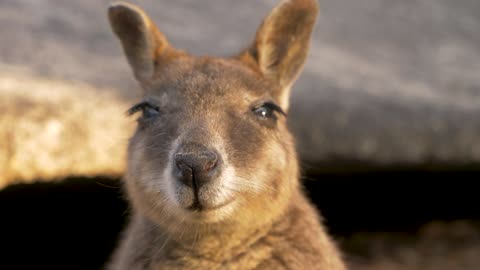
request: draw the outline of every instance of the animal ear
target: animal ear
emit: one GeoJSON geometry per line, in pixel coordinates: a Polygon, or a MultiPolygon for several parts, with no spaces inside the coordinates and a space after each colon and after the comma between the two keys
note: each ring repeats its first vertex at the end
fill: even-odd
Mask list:
{"type": "Polygon", "coordinates": [[[112,30],[120,40],[126,56],[136,78],[141,83],[148,83],[152,78],[157,65],[165,61],[170,57],[174,55],[175,50],[170,46],[167,40],[150,18],[146,15],[144,11],[135,5],[121,2],[110,5],[108,11],[108,15],[112,30]]]}
{"type": "Polygon", "coordinates": [[[279,85],[279,93],[275,93],[284,109],[288,108],[288,102],[290,91],[290,87],[299,75],[305,61],[309,48],[310,39],[318,12],[318,5],[317,0],[283,0],[264,20],[257,32],[254,43],[240,59],[252,62],[252,59],[264,76],[268,77],[279,85]]]}

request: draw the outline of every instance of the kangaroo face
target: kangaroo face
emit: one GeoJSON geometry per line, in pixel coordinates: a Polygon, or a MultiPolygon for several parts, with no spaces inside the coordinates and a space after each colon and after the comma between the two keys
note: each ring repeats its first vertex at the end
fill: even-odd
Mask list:
{"type": "Polygon", "coordinates": [[[258,32],[254,43],[248,50],[236,57],[225,59],[206,57],[193,57],[170,46],[164,36],[142,10],[130,4],[117,4],[110,7],[109,16],[112,27],[122,43],[125,53],[137,79],[142,84],[144,98],[130,109],[131,115],[139,112],[138,127],[129,144],[128,167],[126,178],[127,190],[135,208],[160,224],[172,227],[176,224],[223,223],[249,224],[267,221],[285,209],[291,194],[297,185],[297,161],[292,138],[286,124],[289,91],[303,64],[317,10],[315,1],[284,1],[266,19],[258,32]]]}
{"type": "Polygon", "coordinates": [[[187,219],[206,221],[216,221],[233,217],[236,208],[244,209],[260,198],[266,198],[265,204],[275,204],[275,200],[282,200],[279,187],[287,188],[293,184],[296,177],[294,170],[284,172],[287,165],[295,164],[295,156],[292,141],[286,127],[286,116],[270,93],[273,86],[254,72],[246,68],[239,61],[228,61],[213,59],[198,59],[186,57],[173,61],[149,87],[145,92],[145,99],[138,105],[133,107],[132,111],[141,110],[137,132],[130,141],[128,186],[143,200],[146,208],[163,208],[187,219]]]}

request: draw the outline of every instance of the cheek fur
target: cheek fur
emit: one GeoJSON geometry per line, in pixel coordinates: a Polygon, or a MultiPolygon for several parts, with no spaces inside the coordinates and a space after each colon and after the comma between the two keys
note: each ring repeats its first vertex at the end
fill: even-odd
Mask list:
{"type": "Polygon", "coordinates": [[[259,125],[250,119],[245,119],[236,115],[233,113],[229,113],[227,119],[223,132],[226,138],[226,149],[230,156],[230,161],[234,167],[240,170],[247,170],[261,153],[265,145],[267,138],[265,133],[259,125]]]}
{"type": "Polygon", "coordinates": [[[294,181],[296,174],[287,167],[296,166],[296,162],[291,162],[291,157],[295,157],[292,140],[290,136],[285,136],[285,123],[280,120],[275,127],[265,127],[258,123],[252,122],[256,119],[242,119],[230,113],[225,130],[227,144],[229,148],[227,151],[230,155],[230,160],[237,172],[237,176],[236,185],[247,194],[258,194],[266,192],[272,196],[277,196],[278,190],[281,186],[283,181],[294,181]]]}
{"type": "Polygon", "coordinates": [[[137,183],[139,189],[143,189],[146,193],[151,192],[166,191],[166,184],[164,172],[169,162],[169,151],[174,140],[173,139],[175,133],[169,133],[162,130],[167,126],[163,125],[154,125],[142,130],[137,130],[136,134],[130,139],[128,157],[127,181],[137,183]]]}

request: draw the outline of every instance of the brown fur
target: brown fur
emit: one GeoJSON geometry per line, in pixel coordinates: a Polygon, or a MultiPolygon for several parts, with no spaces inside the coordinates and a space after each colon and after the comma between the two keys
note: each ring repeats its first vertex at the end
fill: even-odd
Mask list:
{"type": "Polygon", "coordinates": [[[119,38],[136,77],[142,85],[145,102],[149,104],[140,116],[137,131],[130,141],[125,185],[133,208],[132,220],[110,266],[111,269],[344,269],[341,256],[323,228],[315,211],[305,197],[299,185],[298,163],[292,137],[287,129],[286,118],[280,108],[287,112],[290,87],[298,75],[304,63],[317,10],[314,0],[293,0],[283,2],[267,17],[257,33],[253,46],[237,57],[225,59],[210,57],[193,57],[170,46],[164,36],[142,10],[130,4],[115,4],[109,10],[109,17],[113,30],[119,38]],[[177,178],[173,158],[181,146],[193,144],[215,150],[222,161],[216,168],[220,174],[197,190],[190,186],[183,185],[177,178]],[[271,108],[273,102],[280,106],[263,117],[256,112],[258,107],[271,108]],[[192,210],[192,205],[201,205],[198,209],[192,210]]]}

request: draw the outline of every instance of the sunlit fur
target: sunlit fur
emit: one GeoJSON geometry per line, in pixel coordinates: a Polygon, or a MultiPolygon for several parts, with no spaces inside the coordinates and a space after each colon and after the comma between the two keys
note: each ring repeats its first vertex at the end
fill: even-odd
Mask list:
{"type": "Polygon", "coordinates": [[[272,118],[262,118],[252,112],[261,102],[277,102],[286,112],[288,104],[285,99],[304,62],[317,7],[313,0],[282,1],[260,28],[254,46],[239,56],[226,59],[211,57],[194,57],[171,47],[146,14],[138,8],[127,4],[118,4],[111,7],[109,13],[111,24],[143,89],[144,99],[158,107],[159,114],[146,119],[140,116],[138,127],[129,144],[127,173],[125,177],[126,190],[132,205],[132,219],[123,239],[109,266],[113,269],[344,269],[341,259],[334,245],[325,232],[314,209],[306,199],[299,184],[298,163],[293,139],[287,128],[286,116],[277,112],[272,118]],[[219,176],[202,186],[195,197],[193,189],[182,184],[174,175],[174,156],[180,145],[195,143],[216,151],[222,160],[219,176]],[[272,33],[279,37],[287,37],[289,46],[269,43],[272,33]],[[193,210],[188,207],[197,199],[206,207],[202,210],[193,210]],[[299,19],[299,12],[310,19],[299,19]],[[289,16],[295,20],[288,23],[278,21],[289,20],[289,16]]]}
{"type": "Polygon", "coordinates": [[[137,131],[130,144],[127,181],[127,185],[132,201],[141,205],[140,209],[148,209],[147,214],[166,226],[189,226],[193,223],[223,222],[250,225],[255,223],[262,224],[270,220],[284,209],[290,195],[297,185],[297,163],[292,139],[287,130],[285,118],[279,116],[275,128],[267,127],[258,119],[251,112],[251,105],[258,100],[267,100],[271,98],[267,91],[270,86],[267,82],[256,82],[261,79],[257,74],[242,66],[241,62],[207,58],[197,59],[187,57],[174,60],[157,78],[158,82],[145,91],[149,99],[164,98],[169,100],[162,109],[163,113],[157,122],[137,131]],[[212,202],[212,206],[220,205],[230,200],[234,200],[235,208],[242,208],[237,212],[231,205],[203,213],[192,213],[184,208],[189,205],[188,189],[182,190],[182,185],[172,177],[172,156],[179,144],[190,140],[214,147],[224,159],[224,167],[216,185],[209,186],[204,195],[212,202]],[[186,224],[179,224],[177,219],[164,219],[165,214],[178,215],[186,224]]]}

